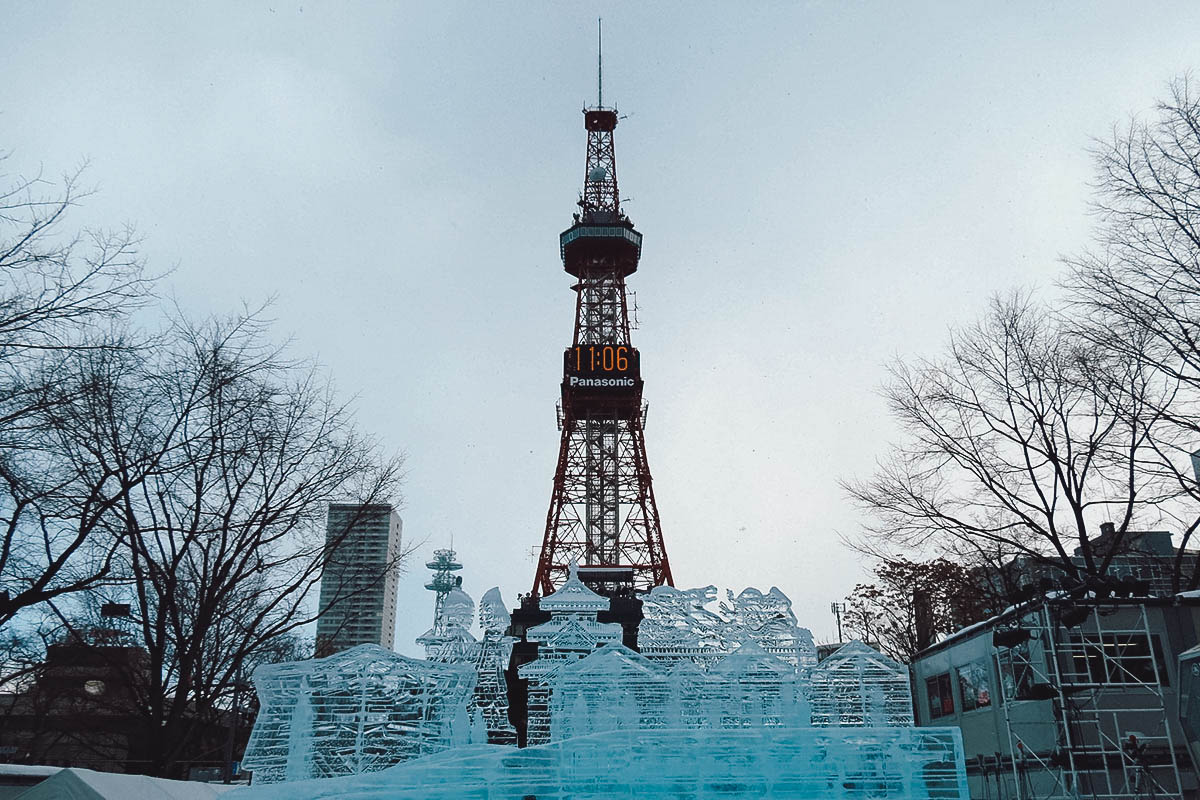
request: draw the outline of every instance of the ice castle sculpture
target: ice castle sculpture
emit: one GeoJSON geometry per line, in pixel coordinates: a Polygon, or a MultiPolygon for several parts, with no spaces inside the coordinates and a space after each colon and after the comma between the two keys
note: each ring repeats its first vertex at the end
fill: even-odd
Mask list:
{"type": "MultiPolygon", "coordinates": [[[[307,800],[326,797],[444,800],[472,797],[501,799],[716,798],[886,798],[897,800],[968,799],[959,729],[914,727],[906,668],[858,641],[846,645],[819,665],[811,664],[808,631],[797,627],[784,593],[747,590],[718,604],[714,588],[657,592],[645,619],[649,653],[626,648],[621,624],[598,621],[611,602],[583,584],[574,569],[563,587],[538,603],[550,618],[524,631],[538,646],[537,657],[517,669],[528,685],[528,748],[482,743],[483,718],[489,713],[473,680],[492,674],[497,694],[504,683],[499,662],[491,673],[479,664],[437,664],[400,658],[408,679],[386,688],[375,682],[366,693],[350,688],[363,669],[320,669],[315,661],[264,668],[254,676],[264,703],[246,758],[247,767],[257,769],[254,782],[296,781],[234,793],[233,800],[307,800]],[[413,713],[411,695],[431,696],[436,670],[455,670],[435,712],[425,717],[413,713]],[[409,709],[393,723],[380,714],[390,703],[409,709]],[[331,698],[345,696],[341,719],[326,712],[331,698]],[[427,754],[370,774],[366,772],[420,753],[427,754]],[[316,781],[301,778],[350,773],[347,777],[316,781]]],[[[480,604],[481,652],[489,641],[502,642],[508,615],[497,590],[490,590],[480,604]]],[[[377,664],[377,652],[362,661],[377,664]]]]}
{"type": "Polygon", "coordinates": [[[242,761],[246,769],[253,770],[255,783],[272,783],[370,772],[472,740],[466,708],[477,680],[472,665],[444,664],[408,658],[375,645],[361,645],[325,658],[259,666],[252,677],[261,706],[242,761]]]}
{"type": "Polygon", "coordinates": [[[640,800],[865,800],[872,797],[899,800],[968,800],[961,737],[958,728],[915,728],[841,729],[813,728],[661,730],[598,733],[522,749],[485,745],[469,746],[414,760],[380,772],[329,780],[234,790],[228,800],[315,800],[322,797],[350,800],[456,800],[485,797],[494,800],[609,800],[634,797],[640,800]]]}
{"type": "Polygon", "coordinates": [[[655,662],[619,644],[610,644],[558,670],[551,676],[552,690],[549,696],[550,741],[605,731],[681,729],[738,729],[754,727],[810,726],[811,716],[799,673],[789,664],[750,641],[705,672],[688,659],[672,665],[661,661],[655,662]]]}
{"type": "Polygon", "coordinates": [[[754,588],[746,588],[736,596],[727,589],[725,601],[716,602],[717,589],[713,586],[684,590],[659,585],[643,598],[643,619],[639,628],[639,650],[649,658],[671,660],[687,658],[707,666],[750,640],[796,667],[814,665],[818,661],[811,631],[798,626],[788,597],[774,586],[765,594],[754,588]]]}
{"type": "Polygon", "coordinates": [[[813,724],[820,726],[910,726],[914,725],[911,687],[907,668],[856,639],[843,646],[813,669],[809,681],[809,693],[812,705],[813,724]]]}
{"type": "Polygon", "coordinates": [[[556,674],[570,664],[585,657],[598,648],[621,643],[623,633],[620,623],[602,623],[597,620],[599,612],[609,610],[611,601],[588,588],[578,577],[576,566],[571,564],[567,581],[552,594],[540,600],[539,610],[550,612],[551,620],[527,629],[526,640],[539,643],[537,659],[520,667],[518,677],[527,681],[527,743],[532,745],[548,742],[550,737],[550,698],[556,674]]]}

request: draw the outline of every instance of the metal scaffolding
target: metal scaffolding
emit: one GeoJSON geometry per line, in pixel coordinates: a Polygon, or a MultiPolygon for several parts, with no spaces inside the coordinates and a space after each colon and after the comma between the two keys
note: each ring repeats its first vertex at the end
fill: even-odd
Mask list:
{"type": "Polygon", "coordinates": [[[1145,603],[1096,600],[1070,600],[1065,597],[1045,600],[1017,617],[1015,625],[997,629],[995,636],[1009,754],[997,754],[997,775],[1011,771],[1012,785],[1002,795],[1022,800],[1180,798],[1183,788],[1163,690],[1166,680],[1161,644],[1150,630],[1145,603]],[[1019,701],[1047,702],[1050,713],[1020,713],[1019,701]]]}

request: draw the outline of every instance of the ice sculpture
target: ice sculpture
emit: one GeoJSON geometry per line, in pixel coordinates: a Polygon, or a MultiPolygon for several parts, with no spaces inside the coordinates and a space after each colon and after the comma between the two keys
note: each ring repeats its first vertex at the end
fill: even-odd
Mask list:
{"type": "Polygon", "coordinates": [[[558,740],[605,731],[681,727],[675,716],[666,669],[618,643],[612,643],[595,651],[583,659],[561,667],[551,678],[553,688],[550,699],[551,740],[558,740]]]}
{"type": "Polygon", "coordinates": [[[509,620],[498,587],[488,590],[480,609],[480,622],[484,632],[482,641],[476,640],[467,630],[474,612],[474,604],[466,593],[456,586],[437,605],[434,627],[417,639],[417,643],[425,646],[427,660],[448,663],[471,664],[479,676],[467,713],[473,719],[479,714],[486,732],[486,741],[495,744],[512,744],[516,742],[516,733],[508,718],[507,687],[504,676],[511,651],[513,640],[503,634],[509,620]]]}
{"type": "Polygon", "coordinates": [[[478,679],[472,702],[472,712],[480,713],[486,728],[487,742],[494,744],[516,744],[516,732],[508,718],[507,684],[504,673],[508,665],[514,639],[505,635],[509,622],[509,616],[498,587],[492,587],[482,598],[479,611],[479,620],[483,633],[475,663],[478,679]]]}
{"type": "Polygon", "coordinates": [[[727,589],[725,601],[716,602],[717,589],[713,586],[684,590],[660,585],[643,598],[643,620],[639,628],[638,647],[648,658],[674,660],[686,657],[706,666],[751,640],[796,667],[816,664],[816,648],[810,631],[798,626],[788,597],[774,586],[765,594],[754,588],[746,588],[736,596],[727,589]]]}
{"type": "Polygon", "coordinates": [[[492,744],[512,744],[516,742],[516,732],[508,718],[507,686],[504,676],[514,640],[504,635],[509,623],[509,616],[498,587],[494,587],[486,592],[479,607],[479,619],[483,634],[482,642],[469,633],[475,610],[474,601],[461,589],[462,577],[453,574],[463,568],[452,549],[435,550],[434,559],[426,565],[435,572],[426,588],[436,592],[433,626],[415,641],[426,649],[426,660],[447,663],[471,664],[476,670],[478,679],[467,713],[471,719],[481,719],[482,730],[476,733],[492,744]]]}
{"type": "Polygon", "coordinates": [[[856,639],[843,646],[812,670],[809,681],[813,723],[820,726],[912,726],[914,722],[911,689],[907,668],[856,639]]]}
{"type": "Polygon", "coordinates": [[[540,600],[539,609],[551,612],[551,620],[526,630],[526,640],[539,643],[537,659],[521,666],[518,671],[519,678],[528,681],[527,698],[527,744],[542,744],[550,739],[550,699],[555,673],[602,646],[620,643],[623,633],[619,623],[602,623],[597,620],[599,612],[610,609],[610,600],[594,592],[579,580],[576,566],[571,564],[566,582],[552,594],[540,600]]]}
{"type": "Polygon", "coordinates": [[[651,660],[618,644],[609,644],[578,661],[562,666],[549,677],[550,740],[554,741],[609,730],[687,729],[692,728],[737,729],[752,727],[799,727],[811,725],[811,713],[799,673],[789,664],[750,641],[705,672],[688,659],[673,664],[651,660]]]}
{"type": "Polygon", "coordinates": [[[711,668],[707,686],[709,693],[704,703],[713,713],[719,709],[719,718],[709,721],[712,727],[732,728],[751,727],[772,727],[786,724],[795,726],[812,724],[809,706],[801,685],[801,677],[790,664],[767,652],[754,641],[749,641],[711,668]]]}
{"type": "Polygon", "coordinates": [[[242,762],[253,773],[256,784],[370,772],[471,740],[466,706],[477,679],[473,666],[434,663],[408,658],[375,645],[361,645],[325,658],[260,666],[252,676],[261,707],[242,762]]]}
{"type": "Polygon", "coordinates": [[[656,730],[593,734],[523,749],[478,745],[444,752],[368,775],[237,790],[227,795],[232,800],[315,800],[321,798],[412,800],[460,800],[464,798],[609,800],[613,798],[716,800],[756,799],[771,800],[890,798],[894,800],[968,800],[961,736],[958,728],[780,728],[726,730],[656,730]]]}
{"type": "Polygon", "coordinates": [[[479,608],[479,622],[481,629],[486,632],[493,631],[503,633],[509,626],[511,618],[498,587],[493,587],[484,594],[481,600],[479,608]]]}
{"type": "Polygon", "coordinates": [[[245,758],[257,784],[289,780],[288,785],[235,792],[233,800],[306,800],[326,797],[446,800],[470,797],[522,800],[530,798],[789,798],[887,798],[917,800],[968,798],[960,734],[956,728],[914,728],[907,669],[860,642],[849,643],[816,667],[810,664],[811,636],[797,625],[783,592],[746,590],[717,604],[715,589],[657,590],[646,599],[644,626],[650,652],[636,652],[623,645],[621,624],[598,622],[611,602],[587,588],[573,568],[565,585],[539,603],[550,619],[525,631],[529,640],[538,643],[537,659],[519,666],[518,675],[527,682],[528,744],[523,750],[496,744],[514,740],[507,724],[503,669],[513,641],[502,634],[509,617],[496,588],[485,594],[478,612],[483,635],[465,664],[430,664],[363,647],[321,661],[264,667],[254,675],[264,705],[245,758]],[[304,778],[350,773],[348,777],[317,781],[304,778]],[[371,774],[364,774],[406,758],[413,759],[371,774]]]}

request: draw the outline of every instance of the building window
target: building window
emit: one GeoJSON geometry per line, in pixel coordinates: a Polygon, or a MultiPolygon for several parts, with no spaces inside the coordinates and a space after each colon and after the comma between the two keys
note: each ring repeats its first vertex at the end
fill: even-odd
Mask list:
{"type": "Polygon", "coordinates": [[[956,668],[962,710],[965,712],[992,705],[992,697],[987,665],[983,662],[976,662],[956,668]]]}
{"type": "Polygon", "coordinates": [[[1072,634],[1068,640],[1066,659],[1069,665],[1066,671],[1067,682],[1080,682],[1110,685],[1131,684],[1155,684],[1155,666],[1162,686],[1169,686],[1169,678],[1164,659],[1160,640],[1156,635],[1148,642],[1145,633],[1085,632],[1072,634]]]}
{"type": "Polygon", "coordinates": [[[1025,700],[1036,699],[1032,691],[1037,675],[1045,671],[1044,665],[1040,670],[1035,667],[1028,641],[997,653],[997,666],[1003,690],[1002,698],[1010,700],[1025,700]]]}
{"type": "Polygon", "coordinates": [[[926,679],[926,685],[931,718],[938,718],[955,713],[949,672],[926,679]]]}

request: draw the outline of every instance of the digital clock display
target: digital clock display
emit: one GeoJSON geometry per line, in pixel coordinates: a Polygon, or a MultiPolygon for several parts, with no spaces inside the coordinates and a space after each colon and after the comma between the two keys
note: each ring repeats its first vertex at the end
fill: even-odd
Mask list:
{"type": "Polygon", "coordinates": [[[631,389],[640,384],[640,355],[636,349],[628,345],[584,344],[570,347],[564,352],[564,388],[601,389],[631,389]]]}

